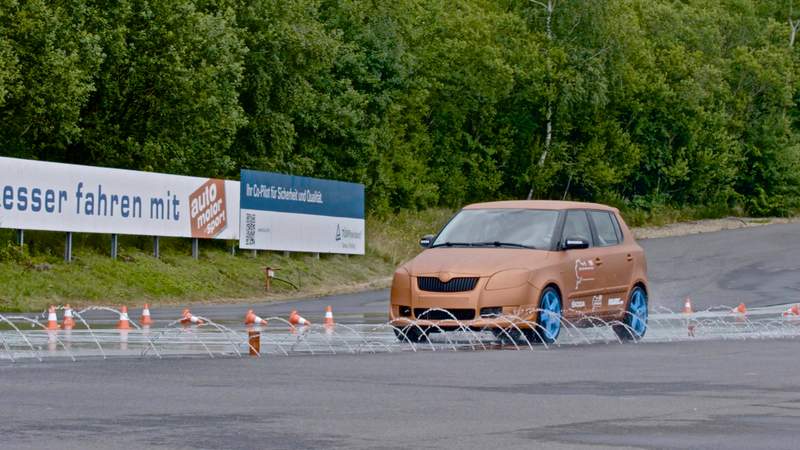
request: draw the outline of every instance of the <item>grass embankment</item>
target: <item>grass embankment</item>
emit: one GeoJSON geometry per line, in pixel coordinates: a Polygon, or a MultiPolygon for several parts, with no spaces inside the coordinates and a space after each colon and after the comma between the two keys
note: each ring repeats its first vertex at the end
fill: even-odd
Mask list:
{"type": "Polygon", "coordinates": [[[451,210],[435,209],[422,212],[403,212],[384,219],[367,219],[367,250],[365,256],[321,255],[320,260],[307,253],[294,253],[287,257],[281,252],[259,252],[256,258],[248,251],[238,251],[235,256],[230,254],[230,243],[202,241],[199,261],[192,259],[189,239],[161,239],[161,259],[152,258],[152,240],[144,237],[121,236],[118,260],[110,260],[110,238],[106,235],[75,234],[73,244],[74,261],[68,264],[62,261],[64,233],[26,232],[24,251],[13,244],[13,231],[0,229],[0,311],[41,311],[50,303],[70,303],[74,305],[138,303],[172,304],[209,301],[218,302],[247,299],[276,299],[297,296],[310,296],[388,286],[390,277],[397,264],[413,256],[418,250],[417,241],[422,234],[436,231],[452,214],[451,210]],[[280,268],[275,275],[296,285],[298,290],[281,281],[273,281],[270,294],[264,292],[264,270],[266,266],[280,268]]]}

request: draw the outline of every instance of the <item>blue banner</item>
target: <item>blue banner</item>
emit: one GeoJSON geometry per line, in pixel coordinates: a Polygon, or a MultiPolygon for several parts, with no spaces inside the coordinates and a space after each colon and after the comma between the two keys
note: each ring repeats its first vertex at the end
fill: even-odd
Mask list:
{"type": "Polygon", "coordinates": [[[360,219],[364,219],[364,185],[360,184],[266,172],[241,169],[241,185],[240,208],[244,210],[256,210],[360,219]]]}

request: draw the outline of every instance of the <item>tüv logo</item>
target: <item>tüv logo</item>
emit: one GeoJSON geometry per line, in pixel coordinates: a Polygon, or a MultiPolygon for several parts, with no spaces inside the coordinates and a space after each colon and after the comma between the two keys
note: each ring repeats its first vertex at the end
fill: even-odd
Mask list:
{"type": "Polygon", "coordinates": [[[341,241],[342,237],[341,229],[339,224],[337,224],[336,234],[335,239],[337,241],[341,241]]]}

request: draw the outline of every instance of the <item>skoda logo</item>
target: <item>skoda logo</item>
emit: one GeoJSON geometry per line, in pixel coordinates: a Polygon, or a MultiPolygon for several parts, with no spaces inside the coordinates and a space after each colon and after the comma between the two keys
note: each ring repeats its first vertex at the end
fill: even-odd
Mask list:
{"type": "Polygon", "coordinates": [[[341,241],[342,238],[340,226],[341,225],[337,224],[335,240],[337,241],[341,241]]]}

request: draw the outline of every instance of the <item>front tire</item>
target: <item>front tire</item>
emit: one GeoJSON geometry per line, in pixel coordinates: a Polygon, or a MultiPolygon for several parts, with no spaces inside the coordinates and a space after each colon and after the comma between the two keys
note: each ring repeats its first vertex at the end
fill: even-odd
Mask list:
{"type": "Polygon", "coordinates": [[[543,291],[539,302],[539,306],[536,323],[532,328],[522,328],[518,330],[516,327],[505,328],[503,331],[499,329],[493,330],[494,335],[503,343],[512,342],[518,345],[530,343],[533,344],[541,343],[550,344],[554,343],[560,334],[561,322],[561,314],[562,310],[560,293],[554,287],[550,286],[543,291]]]}
{"type": "Polygon", "coordinates": [[[397,338],[401,342],[410,342],[415,343],[426,342],[428,341],[427,332],[418,326],[413,325],[409,325],[402,329],[394,328],[394,332],[397,338]]]}
{"type": "Polygon", "coordinates": [[[625,316],[622,322],[625,325],[614,325],[613,330],[622,341],[640,341],[645,335],[647,330],[648,310],[648,301],[647,294],[643,287],[639,286],[635,286],[631,292],[626,311],[625,316]]]}
{"type": "Polygon", "coordinates": [[[551,344],[555,342],[560,333],[561,325],[562,311],[561,298],[558,290],[551,286],[543,291],[540,299],[537,320],[538,327],[534,330],[530,330],[532,337],[538,342],[543,342],[547,344],[551,344]]]}

